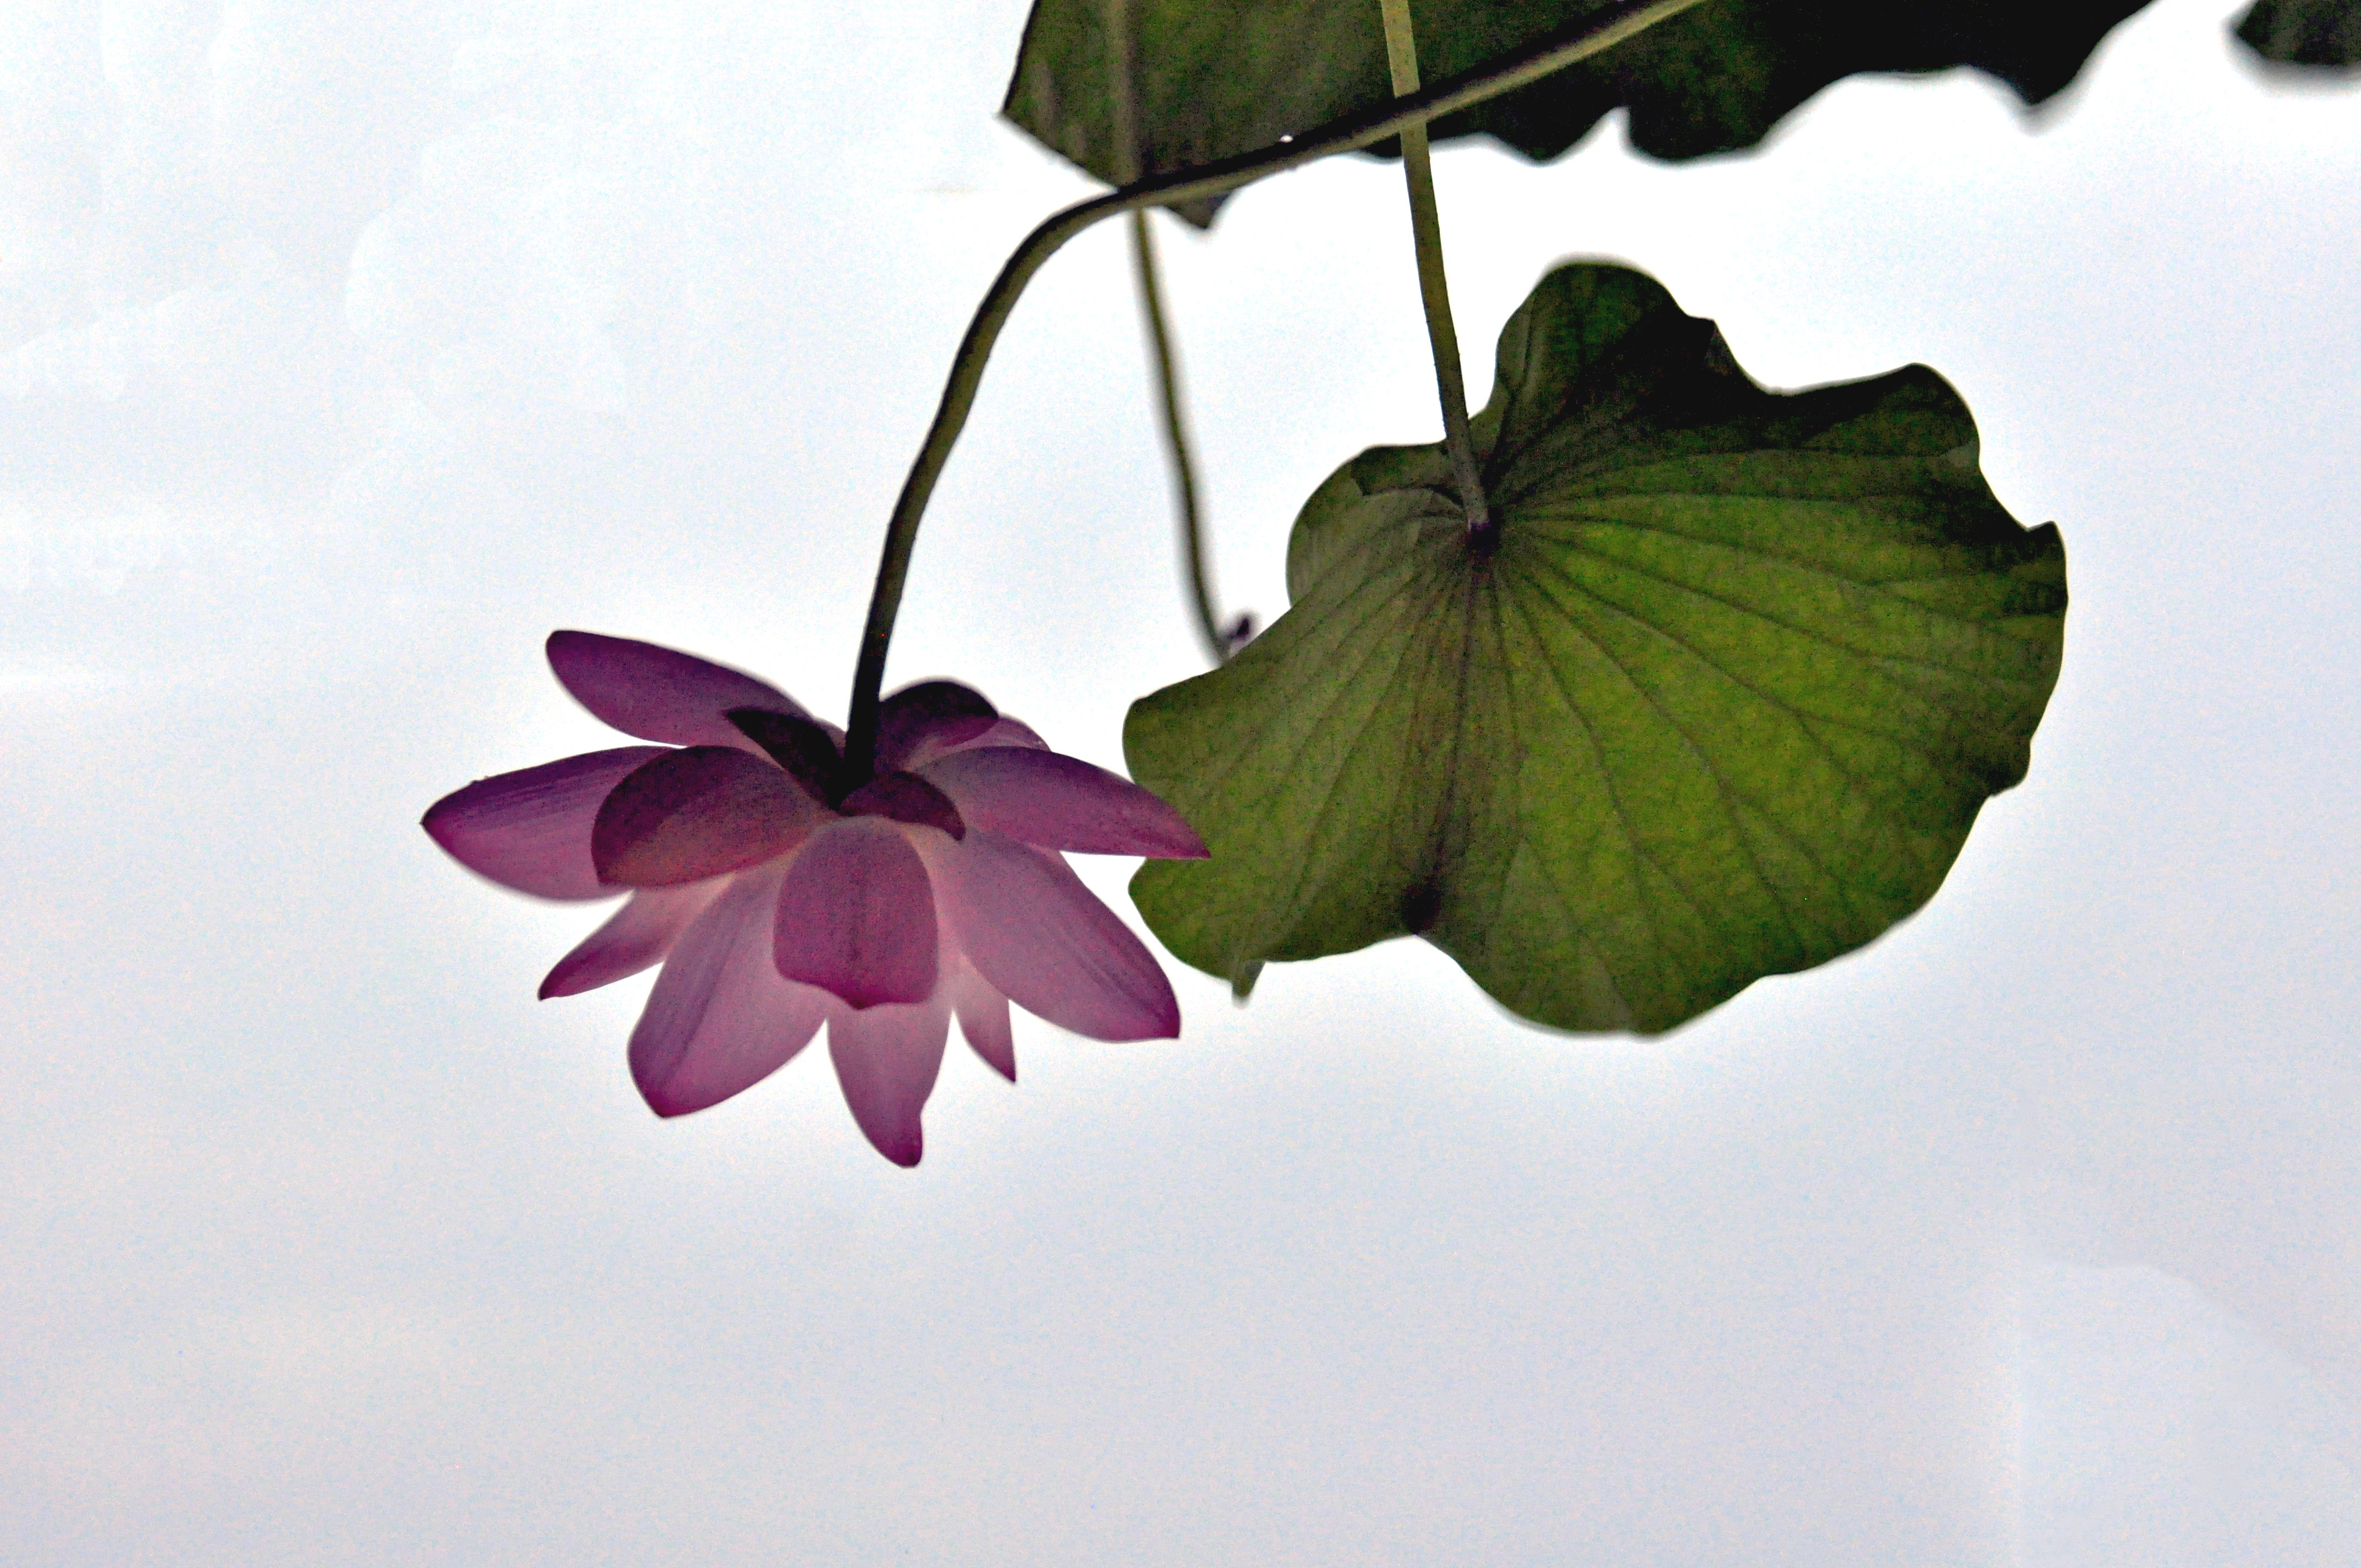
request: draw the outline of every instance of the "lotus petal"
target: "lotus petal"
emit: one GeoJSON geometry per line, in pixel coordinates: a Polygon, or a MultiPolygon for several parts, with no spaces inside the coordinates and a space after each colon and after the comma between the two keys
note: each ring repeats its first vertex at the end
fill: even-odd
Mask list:
{"type": "Polygon", "coordinates": [[[875,766],[880,773],[907,768],[914,754],[922,747],[939,749],[978,737],[998,720],[998,711],[980,694],[958,683],[939,680],[920,683],[904,688],[884,698],[881,706],[875,766]]]}
{"type": "Polygon", "coordinates": [[[558,962],[544,981],[538,993],[543,1000],[581,993],[631,976],[663,959],[680,935],[727,885],[718,879],[677,887],[637,890],[612,917],[558,962]]]}
{"type": "Polygon", "coordinates": [[[938,828],[955,839],[964,836],[965,823],[954,802],[935,784],[918,774],[902,772],[884,773],[845,796],[839,806],[845,816],[872,816],[906,824],[938,828]]]}
{"type": "Polygon", "coordinates": [[[755,1084],[793,1057],[815,1034],[831,1004],[827,992],[783,980],[772,961],[773,916],[785,867],[766,866],[736,877],[675,943],[631,1037],[629,1057],[635,1083],[649,1105],[660,1115],[675,1116],[711,1106],[755,1084]]]}
{"type": "Polygon", "coordinates": [[[753,742],[821,804],[832,804],[842,785],[841,735],[831,728],[807,718],[742,707],[730,709],[727,717],[741,734],[753,742]]]}
{"type": "Polygon", "coordinates": [[[621,781],[650,761],[670,754],[656,747],[630,747],[588,753],[478,781],[435,802],[421,825],[445,851],[476,872],[513,890],[552,899],[578,901],[615,895],[620,888],[601,883],[592,852],[593,827],[602,802],[621,781]]]}
{"type": "Polygon", "coordinates": [[[964,1038],[979,1057],[1011,1083],[1017,1077],[1008,1001],[960,955],[947,955],[945,965],[945,992],[952,1006],[964,1038]]]}
{"type": "Polygon", "coordinates": [[[938,973],[937,917],[927,869],[900,828],[878,817],[859,817],[834,822],[814,834],[788,868],[777,908],[774,955],[777,970],[786,979],[826,988],[854,1008],[920,1002],[935,992],[938,973]]]}
{"type": "Polygon", "coordinates": [[[1022,747],[1038,751],[1049,751],[1048,743],[1022,721],[1004,717],[972,736],[946,744],[939,737],[927,740],[913,747],[902,765],[906,771],[920,771],[939,758],[968,750],[998,747],[1022,747]]]}
{"type": "Polygon", "coordinates": [[[658,755],[620,781],[598,809],[590,840],[591,856],[598,875],[610,883],[632,886],[675,885],[721,875],[782,855],[800,842],[829,814],[775,764],[751,752],[719,746],[696,746],[658,755]]]}
{"type": "Polygon", "coordinates": [[[1068,851],[1192,859],[1207,855],[1203,843],[1174,809],[1152,793],[1113,773],[1057,752],[1012,747],[961,748],[926,765],[922,774],[949,795],[962,817],[975,825],[1038,847],[1068,851]]]}
{"type": "Polygon", "coordinates": [[[1011,1001],[1039,1016],[1088,1037],[1109,1041],[1178,1036],[1180,1022],[1177,1002],[1157,962],[1129,929],[1086,888],[1055,852],[1038,850],[996,832],[973,828],[961,841],[931,840],[925,853],[936,894],[960,948],[982,976],[1011,1001]]]}
{"type": "Polygon", "coordinates": [[[938,1076],[948,1036],[949,1009],[938,996],[912,1005],[880,1006],[857,1013],[836,1012],[829,1020],[829,1055],[848,1104],[859,1127],[881,1154],[904,1168],[917,1166],[923,1154],[922,1111],[938,1076]]]}
{"type": "Polygon", "coordinates": [[[626,733],[681,746],[713,745],[745,747],[750,743],[725,715],[732,708],[754,708],[799,718],[808,716],[798,704],[764,682],[722,665],[652,643],[575,630],[559,630],[547,639],[546,655],[561,685],[598,718],[626,733]]]}

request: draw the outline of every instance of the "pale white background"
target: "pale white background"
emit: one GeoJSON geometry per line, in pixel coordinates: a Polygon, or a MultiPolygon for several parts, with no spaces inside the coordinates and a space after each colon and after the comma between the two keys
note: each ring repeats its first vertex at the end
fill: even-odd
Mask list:
{"type": "MultiPolygon", "coordinates": [[[[1499,324],[1553,259],[1604,253],[1650,268],[1765,381],[1791,386],[1931,362],[1970,399],[2002,499],[2066,531],[2075,594],[2065,670],[2024,787],[1992,805],[1936,903],[1862,955],[1757,988],[1665,1041],[1566,1039],[1519,1026],[1416,943],[1268,974],[1249,1008],[1185,971],[1181,1041],[1108,1047],[1020,1022],[1021,1088],[952,1058],[914,1173],[862,1146],[816,1051],[725,1108],[661,1124],[634,1098],[621,1047],[644,982],[545,1006],[532,987],[592,916],[498,894],[441,860],[413,824],[430,800],[472,777],[607,743],[539,663],[553,626],[653,638],[745,664],[840,718],[879,528],[970,307],[1016,237],[1084,185],[991,119],[1022,6],[464,0],[8,0],[0,6],[0,692],[11,935],[0,948],[0,1560],[28,1564],[1749,1564],[2329,1565],[2361,1562],[2361,990],[2356,990],[2361,91],[2271,86],[2233,54],[2220,0],[2169,0],[2131,24],[2032,128],[1981,79],[1858,82],[1825,95],[1758,158],[1669,170],[1631,159],[1616,122],[1547,170],[1475,147],[1440,160],[1454,286],[1479,392],[1499,324]]],[[[1016,317],[921,545],[895,673],[970,679],[1071,751],[1115,764],[1126,703],[1193,670],[1118,226],[1057,260],[1016,317]]],[[[1247,192],[1207,242],[1165,231],[1227,604],[1277,612],[1286,522],[1336,461],[1435,430],[1397,174],[1356,160],[1247,192]]]]}

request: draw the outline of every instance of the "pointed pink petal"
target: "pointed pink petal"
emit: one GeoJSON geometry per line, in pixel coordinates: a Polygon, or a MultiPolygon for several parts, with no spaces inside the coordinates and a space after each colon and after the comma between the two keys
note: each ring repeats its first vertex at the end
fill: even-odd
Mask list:
{"type": "Polygon", "coordinates": [[[1057,752],[1009,747],[960,749],[926,765],[923,774],[950,796],[962,817],[972,824],[1042,848],[1073,851],[1170,858],[1204,858],[1207,849],[1180,814],[1156,795],[1108,771],[1057,752]]]}
{"type": "Polygon", "coordinates": [[[557,963],[542,983],[538,993],[542,1000],[581,993],[628,977],[663,959],[679,936],[726,885],[719,879],[678,887],[635,891],[620,910],[557,963]]]}
{"type": "Polygon", "coordinates": [[[920,1113],[935,1084],[947,1040],[949,1014],[944,999],[937,997],[911,1005],[881,1006],[856,1013],[837,1012],[829,1017],[829,1054],[848,1104],[859,1127],[881,1154],[904,1168],[917,1165],[924,1150],[920,1113]]]}
{"type": "Polygon", "coordinates": [[[939,749],[978,737],[998,719],[997,710],[981,695],[957,683],[939,680],[920,683],[902,689],[884,698],[880,707],[876,768],[881,773],[909,767],[912,756],[922,748],[939,749]]]}
{"type": "Polygon", "coordinates": [[[772,924],[784,867],[763,867],[735,878],[675,942],[631,1038],[630,1061],[634,1080],[647,1103],[661,1116],[679,1115],[713,1105],[756,1083],[788,1060],[813,1036],[831,1004],[826,992],[782,980],[771,960],[772,924]]]}
{"type": "Polygon", "coordinates": [[[1022,721],[1003,717],[984,729],[965,739],[946,743],[940,735],[922,740],[912,748],[901,765],[905,770],[918,771],[943,756],[972,749],[993,747],[1022,747],[1041,751],[1049,750],[1048,743],[1022,721]]]}
{"type": "Polygon", "coordinates": [[[829,815],[773,762],[747,751],[715,746],[696,746],[660,754],[622,779],[598,808],[590,841],[591,858],[599,876],[610,883],[632,886],[675,885],[720,875],[783,855],[829,815]]]}
{"type": "Polygon", "coordinates": [[[900,828],[880,818],[863,817],[833,822],[814,834],[789,865],[778,905],[774,953],[777,969],[787,979],[827,989],[855,1008],[920,1002],[936,990],[939,946],[936,914],[926,867],[900,828]]]}
{"type": "Polygon", "coordinates": [[[1109,1041],[1178,1036],[1180,1021],[1177,1002],[1158,963],[1125,925],[1090,893],[1056,853],[1028,847],[991,830],[972,828],[963,840],[928,839],[926,857],[937,895],[958,945],[982,976],[1010,1000],[1035,1014],[1089,1037],[1109,1041]]]}
{"type": "Polygon", "coordinates": [[[572,630],[553,632],[545,650],[554,672],[565,688],[599,719],[626,733],[678,745],[749,745],[725,714],[731,708],[749,707],[807,718],[800,705],[763,681],[695,656],[646,642],[572,630]]]}
{"type": "Polygon", "coordinates": [[[1007,1000],[961,958],[955,963],[948,954],[945,964],[945,989],[965,1039],[980,1058],[1009,1081],[1016,1082],[1017,1074],[1007,1000]]]}
{"type": "Polygon", "coordinates": [[[603,799],[626,777],[650,761],[669,754],[656,747],[631,747],[589,753],[478,781],[435,802],[421,825],[445,851],[476,872],[511,889],[550,899],[584,900],[614,895],[620,888],[600,884],[591,850],[592,828],[603,799]]]}

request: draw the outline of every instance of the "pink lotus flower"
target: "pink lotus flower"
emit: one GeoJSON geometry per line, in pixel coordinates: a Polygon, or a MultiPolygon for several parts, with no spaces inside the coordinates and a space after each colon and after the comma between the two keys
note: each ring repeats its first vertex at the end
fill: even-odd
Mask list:
{"type": "Polygon", "coordinates": [[[726,667],[645,642],[559,630],[546,647],[558,681],[599,719],[655,744],[601,751],[478,781],[436,802],[422,825],[460,863],[504,886],[549,899],[587,901],[629,893],[623,907],[551,970],[542,997],[576,994],[664,964],[629,1047],[633,1079],[651,1108],[665,1117],[704,1109],[747,1089],[792,1058],[827,1022],[830,1058],[857,1124],[888,1159],[915,1166],[922,1153],[921,1111],[936,1081],[952,1014],[975,1052],[1012,1082],[1016,1075],[1008,1003],[1090,1038],[1111,1041],[1177,1036],[1178,1003],[1155,959],[1071,872],[1060,851],[1202,858],[1203,844],[1166,803],[1121,777],[1049,750],[1035,733],[961,685],[930,681],[891,695],[882,705],[875,778],[856,784],[843,776],[840,735],[770,685],[726,667]]]}

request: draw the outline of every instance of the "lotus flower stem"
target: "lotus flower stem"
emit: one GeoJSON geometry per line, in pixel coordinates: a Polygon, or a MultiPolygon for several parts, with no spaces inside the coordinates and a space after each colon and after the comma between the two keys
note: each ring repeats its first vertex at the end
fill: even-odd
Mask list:
{"type": "MultiPolygon", "coordinates": [[[[1460,488],[1470,539],[1488,539],[1493,529],[1473,447],[1461,356],[1450,306],[1427,129],[1423,123],[1404,127],[1400,140],[1422,306],[1428,328],[1449,457],[1460,488]]],[[[1379,0],[1393,89],[1398,99],[1415,93],[1421,84],[1409,0],[1379,0]]]]}
{"type": "Polygon", "coordinates": [[[856,780],[873,773],[881,686],[895,619],[922,516],[972,408],[995,341],[1032,277],[1069,241],[1104,219],[1137,210],[1204,200],[1341,153],[1357,150],[1521,87],[1613,47],[1702,0],[1621,0],[1575,28],[1552,34],[1510,60],[1496,61],[1247,153],[1138,180],[1115,192],[1067,207],[1038,225],[1014,252],[983,298],[958,348],[939,408],[890,517],[855,674],[845,762],[856,780]]]}

